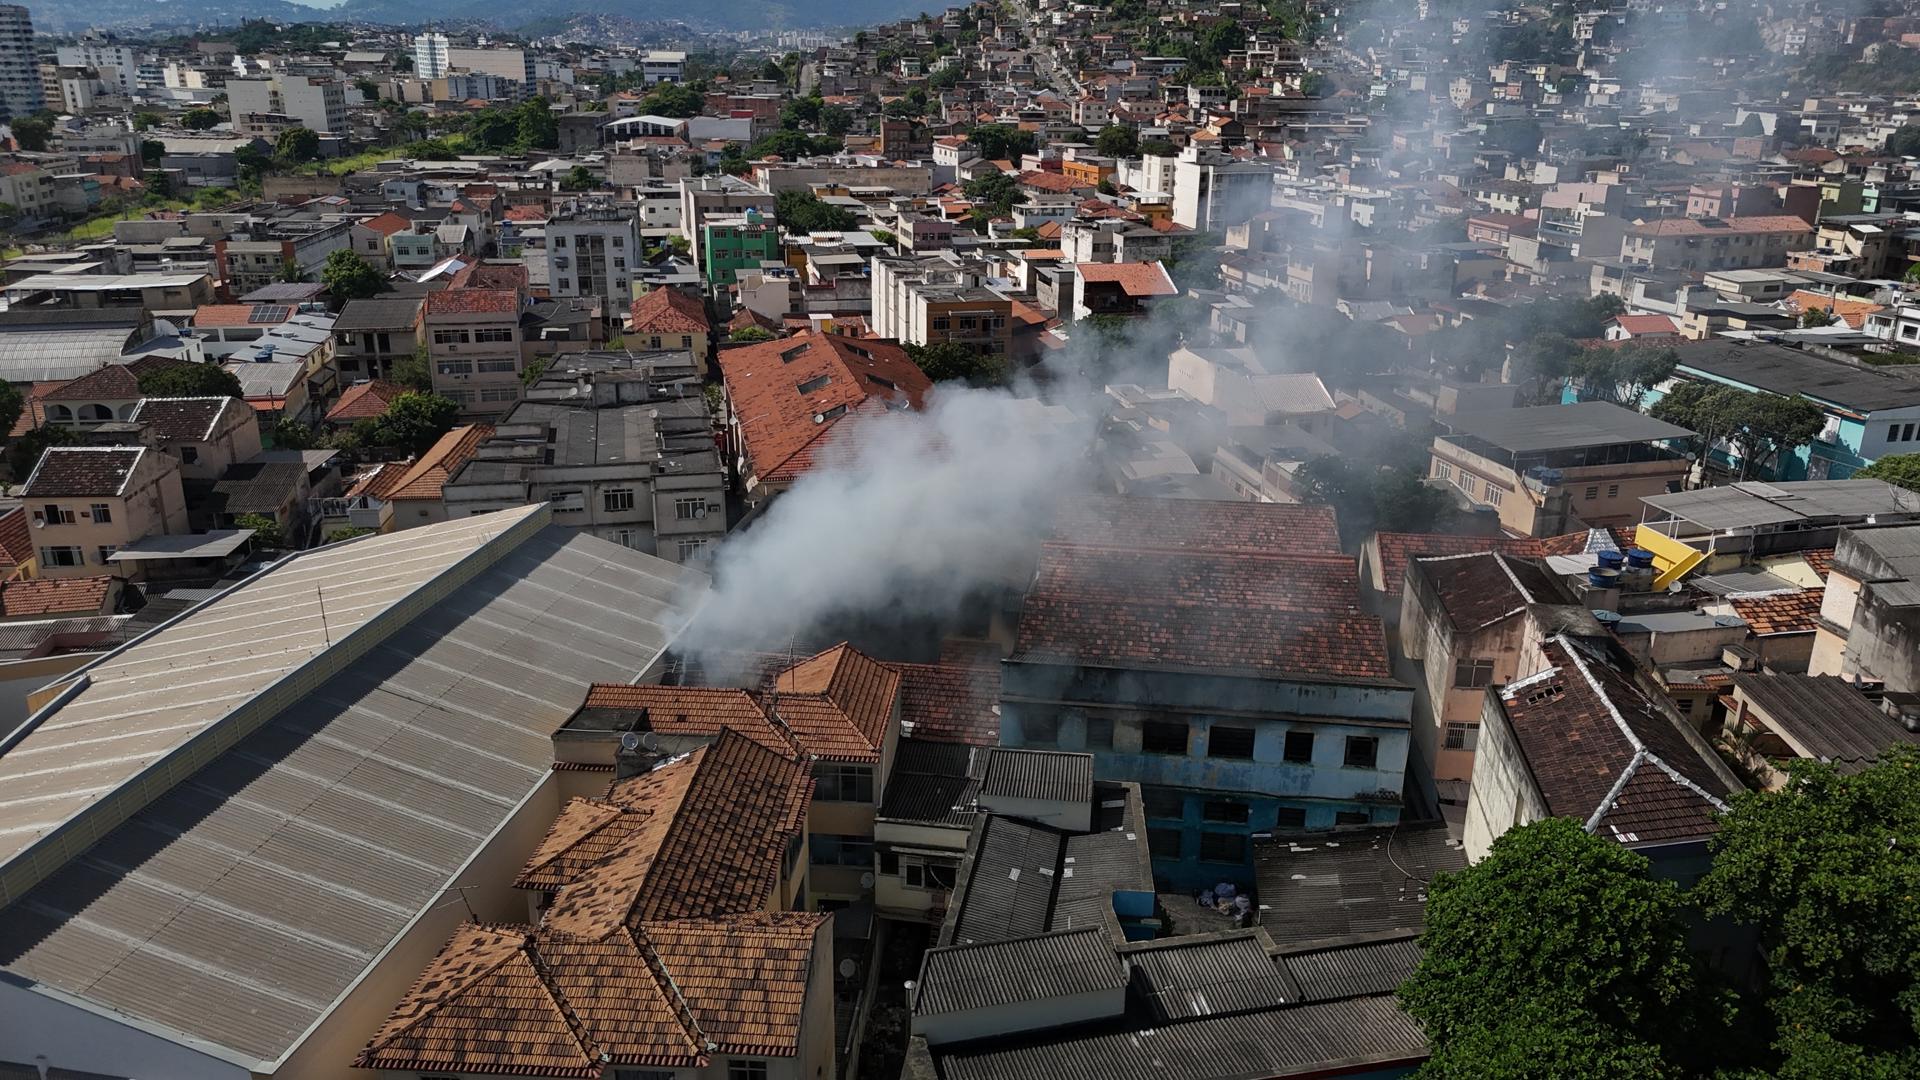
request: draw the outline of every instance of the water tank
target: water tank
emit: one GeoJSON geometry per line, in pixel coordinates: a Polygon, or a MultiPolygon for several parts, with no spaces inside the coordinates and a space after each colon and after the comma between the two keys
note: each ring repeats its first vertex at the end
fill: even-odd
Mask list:
{"type": "Polygon", "coordinates": [[[1654,553],[1643,548],[1635,547],[1627,550],[1625,556],[1627,565],[1635,569],[1645,569],[1653,567],[1654,553]]]}
{"type": "Polygon", "coordinates": [[[1601,551],[1596,553],[1598,566],[1615,570],[1621,569],[1625,556],[1617,551],[1601,551]]]}
{"type": "Polygon", "coordinates": [[[1622,572],[1617,568],[1596,565],[1588,570],[1589,583],[1598,588],[1608,589],[1616,586],[1622,572]]]}

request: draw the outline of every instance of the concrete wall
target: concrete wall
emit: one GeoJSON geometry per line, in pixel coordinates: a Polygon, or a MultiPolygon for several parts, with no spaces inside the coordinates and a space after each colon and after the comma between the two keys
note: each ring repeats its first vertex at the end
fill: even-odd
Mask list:
{"type": "MultiPolygon", "coordinates": [[[[1019,1032],[1039,1030],[1116,1016],[1124,1011],[1125,989],[1119,989],[1061,996],[930,1016],[916,1014],[913,1020],[913,1033],[924,1037],[933,1045],[987,1037],[1003,1037],[1019,1032]]],[[[1116,968],[1122,962],[1115,957],[1116,968]]]]}
{"type": "Polygon", "coordinates": [[[1463,844],[1469,862],[1484,859],[1494,841],[1510,827],[1527,824],[1548,816],[1548,808],[1531,775],[1496,694],[1486,694],[1465,822],[1463,844]]]}

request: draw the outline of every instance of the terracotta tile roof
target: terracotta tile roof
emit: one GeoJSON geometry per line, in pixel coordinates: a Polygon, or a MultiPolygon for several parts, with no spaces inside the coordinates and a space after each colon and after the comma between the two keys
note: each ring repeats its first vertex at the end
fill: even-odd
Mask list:
{"type": "Polygon", "coordinates": [[[943,657],[938,663],[892,663],[901,676],[901,714],[903,733],[924,740],[988,746],[999,745],[999,699],[1001,687],[999,658],[973,660],[943,657]]]}
{"type": "Polygon", "coordinates": [[[1159,262],[1139,263],[1082,263],[1077,268],[1083,279],[1090,284],[1117,284],[1128,296],[1141,297],[1172,296],[1180,292],[1159,262]]]}
{"type": "Polygon", "coordinates": [[[1521,753],[1552,815],[1582,821],[1589,831],[1627,845],[1701,839],[1718,830],[1713,814],[1724,809],[1733,786],[1705,760],[1705,753],[1637,687],[1628,673],[1614,665],[1632,662],[1621,657],[1611,661],[1564,637],[1556,637],[1541,647],[1548,669],[1501,688],[1500,701],[1521,753]]]}
{"type": "Polygon", "coordinates": [[[384,415],[393,401],[407,390],[404,386],[384,380],[372,380],[350,386],[327,412],[325,418],[330,423],[353,423],[363,419],[377,418],[384,415]]]}
{"type": "Polygon", "coordinates": [[[244,405],[232,397],[218,396],[167,398],[143,398],[129,416],[129,421],[146,425],[162,445],[179,442],[198,442],[210,440],[221,417],[229,408],[240,408],[244,405]]]}
{"type": "Polygon", "coordinates": [[[1849,327],[1857,330],[1861,328],[1869,314],[1884,309],[1884,305],[1856,298],[1836,297],[1803,290],[1797,290],[1785,298],[1783,303],[1794,310],[1803,312],[1813,308],[1830,313],[1849,327]]]}
{"type": "Polygon", "coordinates": [[[1758,636],[1813,632],[1817,627],[1825,591],[1822,587],[1794,593],[1752,598],[1730,597],[1728,602],[1737,616],[1746,621],[1752,633],[1758,636]]]}
{"type": "Polygon", "coordinates": [[[526,266],[521,263],[474,262],[466,265],[452,277],[447,291],[475,289],[482,290],[515,291],[524,290],[529,286],[530,275],[526,266]]]}
{"type": "MultiPolygon", "coordinates": [[[[1591,529],[1539,539],[1533,542],[1538,546],[1535,551],[1513,550],[1507,553],[1537,557],[1552,555],[1576,555],[1585,553],[1591,541],[1591,529]]],[[[1623,552],[1635,546],[1634,529],[1630,527],[1611,527],[1603,530],[1613,542],[1616,548],[1623,552]]],[[[1510,538],[1516,545],[1525,543],[1524,538],[1510,538]]]]}
{"type": "Polygon", "coordinates": [[[8,618],[75,613],[101,613],[105,606],[114,580],[110,575],[96,577],[23,579],[9,582],[0,591],[0,607],[8,618]]]}
{"type": "Polygon", "coordinates": [[[898,345],[817,332],[721,351],[718,363],[755,472],[764,480],[779,470],[804,449],[840,424],[851,410],[870,400],[921,408],[932,383],[898,345]],[[814,416],[829,417],[816,424],[814,416]]]}
{"type": "Polygon", "coordinates": [[[797,1054],[813,964],[815,938],[830,917],[826,913],[756,912],[701,919],[642,923],[639,934],[656,953],[704,1035],[725,1055],[791,1057],[797,1054]]]}
{"type": "Polygon", "coordinates": [[[119,496],[137,467],[146,449],[119,447],[52,447],[46,450],[30,475],[21,494],[26,498],[96,496],[119,496]]]}
{"type": "Polygon", "coordinates": [[[444,484],[477,450],[494,432],[494,427],[486,424],[474,424],[453,428],[417,459],[387,493],[388,500],[411,499],[436,500],[440,498],[444,484]]]}
{"type": "Polygon", "coordinates": [[[519,223],[538,223],[548,221],[551,215],[547,207],[530,205],[520,205],[507,208],[503,220],[519,223]]]}
{"type": "Polygon", "coordinates": [[[716,738],[723,729],[733,731],[774,752],[792,757],[798,749],[768,717],[761,703],[748,690],[733,688],[593,683],[581,709],[637,713],[646,709],[646,722],[636,724],[631,730],[656,732],[670,736],[716,738]]]}
{"type": "MultiPolygon", "coordinates": [[[[1540,541],[1530,538],[1380,532],[1371,541],[1378,552],[1378,581],[1373,584],[1385,595],[1398,597],[1402,594],[1408,565],[1411,559],[1491,551],[1527,557],[1537,557],[1543,554],[1540,541]]],[[[1586,533],[1579,533],[1581,541],[1584,546],[1586,533]]]]}
{"type": "Polygon", "coordinates": [[[641,775],[615,781],[604,800],[573,799],[520,873],[515,886],[556,893],[542,925],[551,930],[595,939],[639,921],[696,917],[764,908],[779,878],[788,842],[803,828],[813,784],[806,764],[769,750],[734,732],[724,730],[716,741],[641,775]]]}
{"type": "Polygon", "coordinates": [[[1678,236],[1718,236],[1774,232],[1812,232],[1812,226],[1803,219],[1792,215],[1757,215],[1725,219],[1717,224],[1708,224],[1705,220],[1688,218],[1667,218],[1631,225],[1627,231],[1629,236],[1643,237],[1678,236]]]}
{"type": "Polygon", "coordinates": [[[1528,605],[1560,603],[1566,601],[1553,576],[1536,562],[1495,552],[1476,552],[1462,555],[1415,559],[1412,571],[1427,577],[1446,617],[1456,632],[1473,632],[1523,613],[1528,605]]]}
{"type": "Polygon", "coordinates": [[[404,477],[410,466],[406,463],[381,463],[362,473],[354,480],[347,493],[349,499],[365,495],[384,501],[404,477]]]}
{"type": "Polygon", "coordinates": [[[1621,314],[1608,321],[1631,336],[1652,335],[1677,335],[1680,329],[1671,316],[1657,314],[1621,314]]]}
{"type": "Polygon", "coordinates": [[[26,511],[23,506],[17,506],[0,514],[0,573],[9,573],[33,559],[36,554],[26,511]]]}
{"type": "Polygon", "coordinates": [[[138,386],[138,375],[125,365],[110,363],[57,389],[52,389],[41,396],[41,401],[77,401],[90,402],[137,399],[141,396],[138,386]]]}
{"type": "Polygon", "coordinates": [[[1823,582],[1827,580],[1832,569],[1835,550],[1831,548],[1806,550],[1800,553],[1810,567],[1820,578],[1823,582]]]}
{"type": "Polygon", "coordinates": [[[1095,186],[1062,174],[1037,170],[1020,173],[1017,181],[1019,185],[1043,192],[1063,194],[1090,189],[1095,186]]]}
{"type": "Polygon", "coordinates": [[[901,683],[901,673],[843,642],[778,673],[773,681],[770,706],[808,754],[831,760],[877,762],[895,711],[901,683]]]}
{"type": "Polygon", "coordinates": [[[700,301],[675,288],[656,288],[633,301],[630,310],[630,324],[633,332],[640,332],[678,335],[710,332],[710,327],[705,310],[700,301]]]}
{"type": "Polygon", "coordinates": [[[397,213],[389,211],[367,219],[358,223],[361,227],[388,237],[411,230],[412,222],[407,218],[397,213]]]}
{"type": "Polygon", "coordinates": [[[16,438],[36,429],[44,423],[44,411],[41,402],[45,394],[59,389],[67,385],[67,380],[34,382],[25,389],[22,412],[8,436],[16,438]]]}
{"type": "Polygon", "coordinates": [[[202,305],[196,309],[191,324],[197,328],[260,326],[272,326],[285,322],[293,316],[295,309],[290,305],[258,305],[242,303],[202,305]]]}
{"type": "Polygon", "coordinates": [[[518,293],[510,290],[478,288],[451,288],[429,294],[426,301],[427,315],[444,314],[511,314],[517,312],[520,306],[518,293]]]}
{"type": "Polygon", "coordinates": [[[1053,541],[1113,547],[1224,552],[1277,555],[1306,554],[1336,555],[1341,552],[1335,511],[1323,506],[1177,500],[1127,496],[1089,495],[1065,499],[1056,512],[1051,533],[1053,541]]]}

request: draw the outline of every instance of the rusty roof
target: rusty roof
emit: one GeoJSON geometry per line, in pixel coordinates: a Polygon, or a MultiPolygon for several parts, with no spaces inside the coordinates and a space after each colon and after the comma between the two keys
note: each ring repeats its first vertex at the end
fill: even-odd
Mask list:
{"type": "Polygon", "coordinates": [[[791,757],[798,749],[784,732],[767,715],[762,703],[747,690],[735,688],[604,683],[591,686],[579,713],[569,726],[595,713],[619,715],[623,723],[619,730],[651,731],[671,736],[716,738],[722,730],[731,730],[770,750],[791,757]],[[638,715],[645,710],[644,722],[638,715]]]}
{"type": "Polygon", "coordinates": [[[99,614],[105,606],[114,582],[112,576],[89,576],[91,577],[22,579],[8,582],[0,590],[0,607],[7,618],[14,618],[74,613],[99,614]]]}
{"type": "Polygon", "coordinates": [[[1817,628],[1825,591],[1823,587],[1791,593],[1752,597],[1729,596],[1728,602],[1736,615],[1747,623],[1751,632],[1758,636],[1814,632],[1817,628]]]}
{"type": "Polygon", "coordinates": [[[718,363],[755,472],[766,478],[846,419],[846,415],[870,400],[919,409],[933,384],[898,344],[815,332],[721,351],[718,363]]]}
{"type": "Polygon", "coordinates": [[[999,745],[999,700],[1001,683],[999,658],[952,658],[944,656],[936,663],[893,663],[901,676],[901,713],[903,732],[924,740],[990,746],[999,745]]]}
{"type": "MultiPolygon", "coordinates": [[[[1374,534],[1372,544],[1378,553],[1377,568],[1378,579],[1371,584],[1383,594],[1396,597],[1402,594],[1409,562],[1413,559],[1494,551],[1528,557],[1542,555],[1542,541],[1530,538],[1382,532],[1374,534]]],[[[1586,533],[1579,533],[1580,541],[1584,545],[1586,533]]]]}

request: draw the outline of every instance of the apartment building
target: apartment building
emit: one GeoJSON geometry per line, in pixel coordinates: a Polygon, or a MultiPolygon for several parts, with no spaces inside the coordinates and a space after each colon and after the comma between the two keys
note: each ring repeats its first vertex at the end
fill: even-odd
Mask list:
{"type": "Polygon", "coordinates": [[[414,76],[423,79],[437,79],[445,76],[449,68],[449,41],[445,33],[427,32],[415,36],[412,47],[414,76]]]}
{"type": "Polygon", "coordinates": [[[779,262],[782,250],[778,226],[771,215],[757,210],[750,209],[739,215],[708,215],[699,227],[700,265],[709,286],[734,285],[741,270],[759,267],[763,262],[779,262]]]}
{"type": "Polygon", "coordinates": [[[1667,218],[1634,224],[1627,229],[1620,249],[1621,260],[1630,267],[1696,273],[1730,269],[1780,267],[1788,266],[1790,254],[1813,247],[1815,229],[1804,220],[1788,214],[1735,218],[1667,218]]]}
{"type": "Polygon", "coordinates": [[[953,342],[993,355],[1006,355],[1011,348],[1012,300],[983,286],[987,273],[986,264],[953,258],[876,255],[871,260],[872,309],[869,323],[875,335],[921,346],[953,342]]]}
{"type": "Polygon", "coordinates": [[[1689,473],[1690,460],[1667,444],[1693,437],[1688,430],[1607,402],[1581,402],[1469,414],[1453,419],[1453,432],[1433,439],[1429,477],[1452,484],[1468,503],[1492,509],[1505,529],[1519,536],[1552,537],[1587,527],[1631,526],[1641,520],[1641,498],[1681,489],[1689,473]]]}
{"type": "Polygon", "coordinates": [[[304,281],[318,281],[328,256],[336,250],[351,249],[353,222],[299,219],[268,223],[256,223],[239,234],[243,239],[221,238],[214,242],[215,261],[222,274],[221,287],[229,297],[236,297],[288,278],[290,274],[304,281]]]}
{"type": "Polygon", "coordinates": [[[555,297],[598,296],[603,302],[603,311],[616,312],[625,310],[632,300],[632,276],[641,261],[641,243],[638,223],[631,206],[603,202],[575,202],[554,210],[546,226],[549,287],[555,297]]]}
{"type": "Polygon", "coordinates": [[[46,100],[38,67],[38,50],[28,8],[18,5],[0,5],[0,107],[9,116],[26,116],[43,108],[46,100]]]}
{"type": "Polygon", "coordinates": [[[335,338],[334,364],[344,382],[351,384],[364,380],[382,379],[390,376],[398,362],[412,355],[423,342],[423,298],[375,297],[350,300],[342,307],[333,327],[335,338]]]}
{"type": "Polygon", "coordinates": [[[42,577],[75,577],[125,573],[123,568],[109,559],[117,549],[150,536],[186,534],[189,528],[180,466],[172,456],[147,447],[53,447],[44,452],[19,495],[29,509],[42,577]]]}
{"type": "Polygon", "coordinates": [[[444,482],[442,496],[449,519],[542,502],[552,504],[556,522],[676,563],[703,564],[727,530],[724,467],[695,367],[685,354],[568,353],[559,358],[494,425],[492,433],[444,482]]]}
{"type": "Polygon", "coordinates": [[[520,373],[523,367],[522,293],[516,288],[453,288],[429,294],[424,305],[422,334],[426,342],[435,392],[458,403],[466,415],[492,416],[505,412],[521,397],[520,373]]]}
{"type": "Polygon", "coordinates": [[[296,126],[323,133],[347,134],[347,112],[343,84],[331,78],[306,75],[280,74],[264,79],[230,79],[226,84],[230,110],[235,117],[247,115],[285,116],[296,126]]]}

